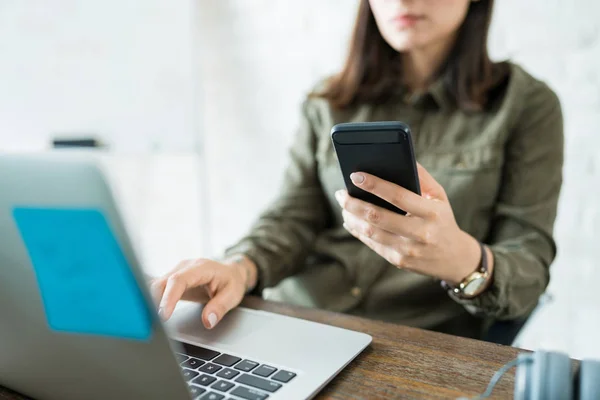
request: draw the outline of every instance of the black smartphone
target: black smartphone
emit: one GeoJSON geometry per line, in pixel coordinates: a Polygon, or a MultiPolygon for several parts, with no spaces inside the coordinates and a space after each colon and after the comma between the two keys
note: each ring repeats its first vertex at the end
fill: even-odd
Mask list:
{"type": "Polygon", "coordinates": [[[341,123],[334,126],[331,130],[331,136],[348,193],[354,197],[398,213],[405,215],[406,212],[378,197],[355,186],[350,179],[350,175],[355,172],[365,172],[405,188],[417,194],[421,194],[417,168],[409,125],[396,121],[384,122],[348,123],[341,123]]]}

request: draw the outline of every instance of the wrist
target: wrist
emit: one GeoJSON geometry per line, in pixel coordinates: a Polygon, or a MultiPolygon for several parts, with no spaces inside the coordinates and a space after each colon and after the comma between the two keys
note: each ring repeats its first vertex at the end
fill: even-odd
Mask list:
{"type": "Polygon", "coordinates": [[[456,285],[463,281],[468,276],[479,268],[481,261],[481,257],[482,257],[480,244],[474,237],[463,231],[461,231],[462,246],[457,247],[462,250],[460,250],[455,263],[456,267],[453,269],[453,273],[451,277],[448,281],[451,285],[456,285]]]}
{"type": "Polygon", "coordinates": [[[251,259],[246,256],[242,254],[238,254],[230,257],[225,260],[224,259],[224,263],[230,265],[234,265],[240,268],[244,277],[245,281],[246,293],[247,293],[253,290],[257,284],[258,276],[258,269],[255,263],[251,259]]]}
{"type": "Polygon", "coordinates": [[[478,241],[476,241],[479,248],[479,263],[474,271],[473,270],[456,283],[444,281],[441,281],[441,286],[451,294],[463,299],[471,299],[481,294],[487,290],[493,281],[493,273],[494,265],[493,254],[490,248],[478,241]]]}

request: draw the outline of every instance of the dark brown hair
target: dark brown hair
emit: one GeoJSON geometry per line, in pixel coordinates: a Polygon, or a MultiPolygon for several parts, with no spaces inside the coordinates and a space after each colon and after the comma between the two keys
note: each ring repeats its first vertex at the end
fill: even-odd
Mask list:
{"type": "MultiPolygon", "coordinates": [[[[346,62],[341,72],[328,80],[323,91],[311,95],[327,99],[334,108],[343,108],[360,103],[381,103],[387,101],[402,82],[401,54],[387,44],[379,31],[368,0],[361,0],[346,62]]],[[[448,92],[454,99],[458,108],[475,111],[483,109],[488,101],[489,93],[506,74],[505,64],[495,64],[490,60],[487,49],[487,42],[493,7],[493,0],[480,0],[470,3],[468,12],[462,25],[459,30],[454,46],[445,64],[439,72],[443,77],[444,83],[448,92]]]]}

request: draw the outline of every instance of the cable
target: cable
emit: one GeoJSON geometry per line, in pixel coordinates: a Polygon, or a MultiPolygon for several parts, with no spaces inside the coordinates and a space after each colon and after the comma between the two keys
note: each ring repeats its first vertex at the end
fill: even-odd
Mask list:
{"type": "Polygon", "coordinates": [[[481,400],[487,398],[491,396],[492,392],[496,385],[508,370],[520,364],[532,362],[531,358],[526,358],[524,359],[514,359],[504,365],[498,370],[496,372],[491,379],[484,393],[472,398],[462,397],[456,400],[481,400]]]}

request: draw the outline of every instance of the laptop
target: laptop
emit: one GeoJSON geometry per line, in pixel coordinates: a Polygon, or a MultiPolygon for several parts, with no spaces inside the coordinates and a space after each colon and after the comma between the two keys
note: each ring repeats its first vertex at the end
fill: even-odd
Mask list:
{"type": "Polygon", "coordinates": [[[60,154],[0,155],[0,384],[37,400],[126,399],[290,400],[311,398],[371,343],[369,335],[287,316],[239,307],[228,314],[214,330],[206,330],[201,323],[202,304],[181,302],[170,321],[163,323],[158,316],[141,268],[102,170],[90,157],[60,154]]]}

